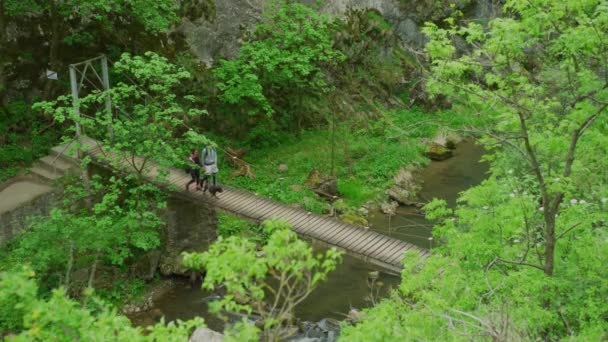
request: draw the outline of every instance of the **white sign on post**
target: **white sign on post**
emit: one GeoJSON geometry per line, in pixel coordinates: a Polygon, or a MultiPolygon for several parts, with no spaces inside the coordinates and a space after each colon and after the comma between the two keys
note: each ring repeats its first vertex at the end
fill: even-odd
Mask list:
{"type": "Polygon", "coordinates": [[[46,72],[46,77],[49,79],[54,80],[58,80],[58,75],[56,71],[52,71],[47,69],[46,72]]]}

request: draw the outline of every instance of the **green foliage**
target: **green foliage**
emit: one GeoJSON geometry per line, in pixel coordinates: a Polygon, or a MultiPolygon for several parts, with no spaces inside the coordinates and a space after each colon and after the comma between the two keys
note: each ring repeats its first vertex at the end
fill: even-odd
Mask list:
{"type": "Polygon", "coordinates": [[[34,281],[27,281],[28,277],[33,277],[35,272],[24,269],[21,272],[9,273],[0,272],[0,335],[4,332],[10,331],[14,332],[19,331],[23,328],[23,319],[26,313],[28,312],[37,293],[37,287],[34,281]]]}
{"type": "Polygon", "coordinates": [[[375,337],[392,335],[394,339],[435,340],[606,340],[608,310],[604,303],[607,296],[608,233],[605,222],[608,185],[604,168],[608,155],[606,151],[608,89],[604,64],[596,62],[607,58],[603,33],[608,29],[608,9],[602,1],[506,1],[505,17],[493,20],[486,28],[472,22],[464,27],[455,27],[450,19],[443,28],[428,23],[425,32],[431,37],[426,49],[433,61],[427,85],[430,92],[447,95],[462,108],[480,113],[485,134],[482,140],[494,152],[485,158],[492,163],[492,176],[482,184],[463,193],[453,213],[442,201],[432,201],[426,208],[428,217],[437,221],[433,236],[441,243],[425,261],[408,254],[403,262],[402,284],[392,299],[369,311],[365,322],[343,330],[343,340],[371,340],[375,337]],[[451,42],[454,36],[461,36],[472,46],[466,53],[458,52],[451,42]]]}
{"type": "MultiPolygon", "coordinates": [[[[423,156],[424,148],[415,138],[431,137],[437,133],[439,127],[446,126],[455,128],[477,124],[477,119],[452,112],[441,112],[430,116],[418,109],[385,112],[385,117],[362,127],[357,120],[346,122],[336,129],[334,172],[338,180],[338,190],[349,206],[356,207],[383,194],[386,189],[392,185],[393,178],[400,168],[410,164],[423,165],[427,160],[423,156]]],[[[256,176],[254,180],[242,177],[225,180],[226,183],[247,189],[267,197],[286,203],[300,203],[306,210],[318,213],[328,210],[327,204],[305,186],[306,180],[311,170],[316,169],[327,175],[331,170],[331,131],[327,128],[303,131],[300,139],[270,147],[253,150],[246,155],[245,159],[252,164],[252,169],[256,176]],[[288,172],[280,173],[276,171],[279,164],[287,164],[288,172]]]]}
{"type": "Polygon", "coordinates": [[[350,9],[345,14],[344,18],[336,18],[337,29],[334,34],[334,42],[336,49],[340,50],[346,57],[345,61],[339,64],[333,74],[336,79],[336,95],[328,100],[329,107],[341,117],[359,117],[361,121],[374,120],[382,116],[381,109],[377,105],[377,101],[393,101],[396,92],[401,91],[404,80],[416,80],[415,70],[417,66],[409,53],[402,49],[400,40],[393,30],[391,25],[378,11],[369,9],[350,9]]]}
{"type": "Polygon", "coordinates": [[[262,316],[264,332],[271,342],[289,336],[294,332],[289,328],[293,322],[293,309],[301,302],[324,280],[329,272],[334,270],[341,257],[341,253],[330,249],[324,254],[314,255],[311,247],[305,242],[298,239],[296,233],[292,231],[288,225],[279,221],[265,221],[263,227],[269,238],[259,251],[254,242],[235,236],[225,239],[221,238],[204,253],[184,254],[184,265],[195,270],[206,269],[206,274],[203,284],[203,288],[211,290],[221,286],[225,287],[227,294],[221,299],[211,304],[211,310],[217,313],[224,311],[235,313],[244,313],[250,315],[253,311],[262,316]]]}
{"type": "Polygon", "coordinates": [[[81,46],[86,47],[91,46],[94,42],[95,37],[90,33],[88,32],[73,32],[65,37],[64,40],[65,44],[72,46],[81,45],[81,46]]]}
{"type": "Polygon", "coordinates": [[[25,167],[30,164],[33,160],[42,156],[48,152],[48,148],[56,141],[58,137],[54,132],[50,131],[39,133],[47,123],[31,111],[27,103],[22,99],[17,99],[10,102],[4,106],[0,106],[0,182],[17,175],[21,168],[25,167]]]}
{"type": "Polygon", "coordinates": [[[259,341],[259,336],[261,332],[259,328],[247,321],[248,320],[245,318],[230,327],[224,332],[224,342],[255,342],[259,341]]]}
{"type": "Polygon", "coordinates": [[[352,179],[340,179],[338,182],[338,188],[342,197],[348,199],[349,203],[355,206],[361,205],[367,201],[371,198],[374,198],[376,194],[373,189],[368,186],[368,184],[362,182],[356,178],[352,179]]]}
{"type": "Polygon", "coordinates": [[[238,57],[233,60],[222,60],[214,72],[219,81],[217,86],[221,92],[220,98],[226,103],[236,105],[241,109],[240,113],[256,117],[256,126],[265,128],[261,130],[250,130],[249,139],[262,141],[269,138],[263,133],[279,128],[294,128],[294,124],[309,119],[302,104],[313,99],[317,100],[331,89],[325,70],[342,60],[342,54],[332,48],[331,35],[332,28],[328,19],[306,6],[295,2],[280,0],[271,2],[266,11],[264,21],[256,27],[254,36],[241,47],[238,57]]]}
{"type": "Polygon", "coordinates": [[[219,235],[225,238],[232,236],[239,236],[246,237],[254,241],[262,241],[268,237],[265,234],[261,225],[255,224],[232,215],[218,212],[218,231],[219,235]]]}
{"type": "MultiPolygon", "coordinates": [[[[147,251],[160,245],[160,228],[164,225],[157,212],[165,206],[165,196],[155,187],[145,184],[136,186],[123,179],[110,178],[106,182],[96,175],[88,189],[81,184],[69,186],[65,192],[64,206],[52,209],[50,215],[30,218],[30,230],[25,231],[16,238],[5,262],[10,267],[17,267],[26,262],[41,276],[46,279],[45,286],[56,286],[62,284],[69,288],[73,269],[90,268],[100,261],[115,265],[123,265],[127,259],[133,256],[135,251],[147,251]]],[[[91,278],[89,285],[93,285],[94,278],[91,278]]]]}
{"type": "Polygon", "coordinates": [[[50,13],[51,16],[60,16],[52,19],[61,21],[76,16],[94,20],[107,25],[119,16],[122,18],[128,18],[140,24],[146,29],[153,33],[166,32],[172,23],[177,20],[176,12],[177,8],[175,2],[164,0],[152,2],[148,2],[136,0],[112,0],[92,1],[80,0],[58,1],[22,0],[7,0],[2,2],[7,15],[11,17],[26,16],[41,13],[50,13]]]}
{"type": "Polygon", "coordinates": [[[144,280],[137,278],[131,278],[129,277],[125,279],[120,279],[113,281],[110,288],[102,288],[96,289],[97,295],[102,299],[112,305],[119,308],[128,303],[130,304],[135,303],[140,303],[145,295],[149,293],[149,289],[154,285],[147,284],[144,280]]]}
{"type": "Polygon", "coordinates": [[[92,136],[105,142],[104,150],[122,157],[115,159],[110,158],[106,161],[117,168],[121,168],[120,163],[126,160],[138,177],[142,177],[148,162],[152,160],[160,166],[156,176],[161,177],[166,176],[167,168],[185,165],[190,148],[198,148],[208,142],[206,137],[187,127],[187,121],[207,113],[192,106],[193,97],[188,95],[178,98],[176,94],[182,82],[192,77],[187,71],[170,63],[167,59],[149,51],[143,56],[132,56],[124,53],[120,60],[114,64],[114,69],[121,77],[130,81],[116,83],[109,92],[113,106],[118,109],[118,113],[97,112],[98,104],[105,100],[105,94],[96,92],[80,99],[81,112],[93,112],[89,115],[76,117],[73,110],[70,96],[61,96],[55,101],[36,103],[34,107],[54,116],[57,121],[62,122],[67,119],[79,123],[92,136]],[[110,127],[114,135],[108,136],[105,129],[99,127],[110,127]],[[133,154],[140,158],[132,158],[133,154]]]}
{"type": "Polygon", "coordinates": [[[20,172],[18,166],[26,162],[31,162],[32,158],[31,151],[25,149],[21,146],[14,144],[8,144],[0,147],[0,182],[1,182],[15,176],[20,172]]]}
{"type": "Polygon", "coordinates": [[[33,272],[25,268],[18,272],[0,273],[0,333],[12,333],[17,335],[8,336],[8,341],[85,340],[141,341],[182,341],[187,339],[194,328],[204,326],[202,319],[198,318],[185,322],[170,323],[166,325],[162,322],[144,329],[132,327],[128,318],[118,315],[115,310],[109,308],[88,293],[84,304],[79,303],[67,297],[64,289],[60,288],[53,291],[49,298],[40,298],[37,294],[37,284],[31,279],[33,272]]]}

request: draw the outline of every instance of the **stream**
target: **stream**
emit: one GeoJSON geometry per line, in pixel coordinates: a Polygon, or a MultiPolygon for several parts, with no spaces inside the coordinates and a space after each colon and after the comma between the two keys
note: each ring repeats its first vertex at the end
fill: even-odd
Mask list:
{"type": "MultiPolygon", "coordinates": [[[[369,271],[380,271],[378,281],[384,283],[374,300],[385,297],[391,288],[396,288],[400,281],[399,277],[385,273],[379,268],[355,258],[345,255],[343,261],[311,295],[296,308],[296,315],[300,320],[317,322],[325,318],[344,319],[351,308],[361,309],[371,306],[370,291],[367,282],[369,271]]],[[[480,183],[484,179],[488,168],[487,164],[479,162],[484,149],[468,139],[457,145],[453,157],[443,161],[432,161],[419,175],[423,185],[419,196],[425,202],[435,198],[444,198],[451,207],[455,205],[458,193],[480,183]]],[[[184,320],[199,316],[203,317],[208,327],[217,331],[222,331],[224,323],[207,311],[207,303],[215,298],[214,293],[200,289],[200,283],[191,286],[187,281],[176,280],[177,284],[167,293],[154,303],[154,308],[147,312],[129,315],[135,325],[146,325],[156,323],[163,315],[166,322],[178,319],[184,320]]],[[[432,247],[431,233],[432,224],[424,219],[415,207],[399,207],[395,215],[390,217],[380,212],[372,212],[369,216],[370,228],[425,248],[432,247]]],[[[319,252],[323,249],[315,247],[319,252]]]]}

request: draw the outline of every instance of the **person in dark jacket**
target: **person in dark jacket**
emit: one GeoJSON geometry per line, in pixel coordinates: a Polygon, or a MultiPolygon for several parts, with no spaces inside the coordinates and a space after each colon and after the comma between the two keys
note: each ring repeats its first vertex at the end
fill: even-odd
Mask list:
{"type": "Polygon", "coordinates": [[[189,157],[189,172],[192,178],[186,185],[186,191],[189,191],[189,187],[192,183],[196,183],[196,190],[201,190],[200,183],[201,185],[200,174],[200,160],[197,149],[191,149],[191,153],[189,157]]]}

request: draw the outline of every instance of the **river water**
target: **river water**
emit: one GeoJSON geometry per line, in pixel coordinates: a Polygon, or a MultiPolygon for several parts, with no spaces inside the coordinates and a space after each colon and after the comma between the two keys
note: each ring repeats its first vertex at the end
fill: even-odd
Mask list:
{"type": "MultiPolygon", "coordinates": [[[[385,273],[379,268],[349,256],[345,255],[343,261],[307,299],[296,308],[296,315],[300,320],[315,321],[327,318],[343,319],[351,308],[361,309],[372,305],[368,283],[369,271],[380,271],[378,282],[383,283],[378,292],[374,291],[374,300],[386,296],[390,289],[397,287],[400,281],[399,277],[385,273]]],[[[427,201],[433,198],[444,198],[450,206],[454,206],[458,193],[481,182],[485,177],[489,166],[479,162],[484,150],[471,141],[467,140],[458,144],[453,157],[444,161],[432,162],[418,175],[423,183],[420,198],[427,201]]],[[[177,319],[185,320],[201,315],[212,330],[223,331],[223,322],[207,312],[207,303],[215,297],[213,293],[201,289],[199,283],[192,287],[186,282],[178,282],[177,286],[157,301],[152,313],[134,314],[131,318],[136,325],[152,324],[163,316],[167,322],[177,319]]],[[[413,207],[399,207],[395,215],[390,217],[379,212],[370,213],[370,228],[425,248],[432,247],[431,233],[432,225],[413,207]]],[[[320,247],[314,248],[322,252],[320,247]]]]}

